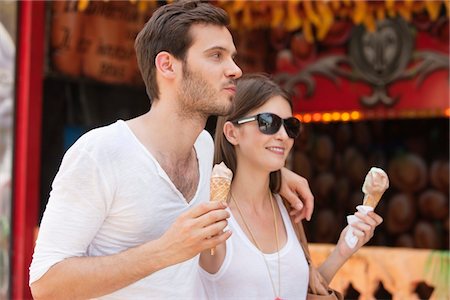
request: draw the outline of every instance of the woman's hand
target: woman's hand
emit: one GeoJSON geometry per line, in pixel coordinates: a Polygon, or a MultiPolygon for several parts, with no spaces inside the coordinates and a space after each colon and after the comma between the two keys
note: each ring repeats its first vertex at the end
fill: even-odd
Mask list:
{"type": "Polygon", "coordinates": [[[351,225],[353,228],[354,235],[358,238],[358,242],[354,248],[350,248],[347,244],[344,237],[346,233],[349,229],[349,225],[342,230],[339,240],[337,244],[337,248],[340,254],[343,258],[347,259],[365,244],[373,237],[376,227],[382,223],[383,219],[379,215],[374,212],[370,212],[366,215],[356,211],[355,215],[359,220],[351,225]]]}
{"type": "Polygon", "coordinates": [[[280,190],[280,195],[284,198],[291,204],[292,208],[290,215],[294,217],[294,221],[297,223],[306,218],[309,221],[313,212],[314,206],[314,198],[311,191],[307,180],[303,177],[285,168],[281,169],[282,182],[280,190]]]}

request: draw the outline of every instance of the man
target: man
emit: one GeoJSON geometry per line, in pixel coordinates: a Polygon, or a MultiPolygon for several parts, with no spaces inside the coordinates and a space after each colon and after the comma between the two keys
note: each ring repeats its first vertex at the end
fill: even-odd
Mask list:
{"type": "MultiPolygon", "coordinates": [[[[121,299],[175,298],[190,299],[204,297],[198,274],[198,254],[205,249],[212,248],[226,240],[231,233],[224,230],[229,215],[225,203],[209,203],[209,185],[213,156],[213,139],[204,129],[208,115],[224,115],[230,110],[235,92],[235,80],[243,74],[234,61],[236,50],[230,33],[227,28],[228,18],[224,11],[209,4],[194,2],[178,2],[158,9],[137,37],[135,46],[139,65],[152,105],[148,113],[126,122],[120,120],[108,126],[93,130],[82,137],[67,151],[53,184],[48,205],[43,218],[30,271],[30,286],[35,299],[84,299],[88,298],[121,299]]],[[[297,212],[297,218],[310,217],[312,210],[312,196],[305,180],[300,178],[297,189],[305,195],[308,208],[297,212]]],[[[288,191],[283,194],[293,202],[300,201],[288,191]]],[[[295,175],[286,170],[287,177],[295,175]]]]}

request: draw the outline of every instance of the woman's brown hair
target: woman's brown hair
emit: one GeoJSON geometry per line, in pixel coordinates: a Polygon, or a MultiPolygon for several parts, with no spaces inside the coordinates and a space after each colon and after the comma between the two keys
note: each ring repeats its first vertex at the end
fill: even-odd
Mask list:
{"type": "MultiPolygon", "coordinates": [[[[282,96],[290,105],[292,110],[291,96],[270,78],[264,74],[248,74],[237,80],[236,94],[233,104],[233,108],[230,115],[218,117],[215,135],[215,145],[214,164],[223,162],[235,173],[237,169],[237,160],[234,146],[227,140],[223,132],[224,124],[228,121],[233,121],[245,116],[251,111],[265,104],[267,101],[276,96],[282,96]]],[[[278,193],[281,185],[281,172],[278,170],[270,173],[270,188],[273,193],[278,193]]]]}

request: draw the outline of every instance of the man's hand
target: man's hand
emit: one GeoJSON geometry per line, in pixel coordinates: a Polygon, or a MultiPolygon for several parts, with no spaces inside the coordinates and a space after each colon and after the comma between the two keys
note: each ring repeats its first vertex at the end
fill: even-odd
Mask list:
{"type": "Polygon", "coordinates": [[[281,170],[282,182],[280,190],[280,195],[288,201],[291,205],[293,209],[291,210],[290,215],[294,217],[294,221],[297,223],[306,218],[309,221],[312,215],[314,207],[314,198],[311,191],[307,180],[299,175],[283,167],[281,170]]]}
{"type": "Polygon", "coordinates": [[[179,263],[188,260],[206,249],[210,249],[227,240],[231,235],[230,231],[223,231],[227,225],[227,219],[230,215],[225,209],[227,203],[219,202],[203,203],[181,214],[167,231],[160,239],[164,249],[167,254],[167,259],[172,260],[172,263],[179,263]]]}

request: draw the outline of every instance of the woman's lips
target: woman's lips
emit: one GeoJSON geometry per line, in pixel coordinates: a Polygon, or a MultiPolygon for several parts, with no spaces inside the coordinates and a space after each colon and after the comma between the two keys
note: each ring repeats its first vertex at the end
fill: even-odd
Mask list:
{"type": "Polygon", "coordinates": [[[278,147],[274,146],[273,147],[269,147],[265,148],[268,149],[268,150],[277,154],[284,155],[285,151],[286,150],[282,147],[278,147]]]}

